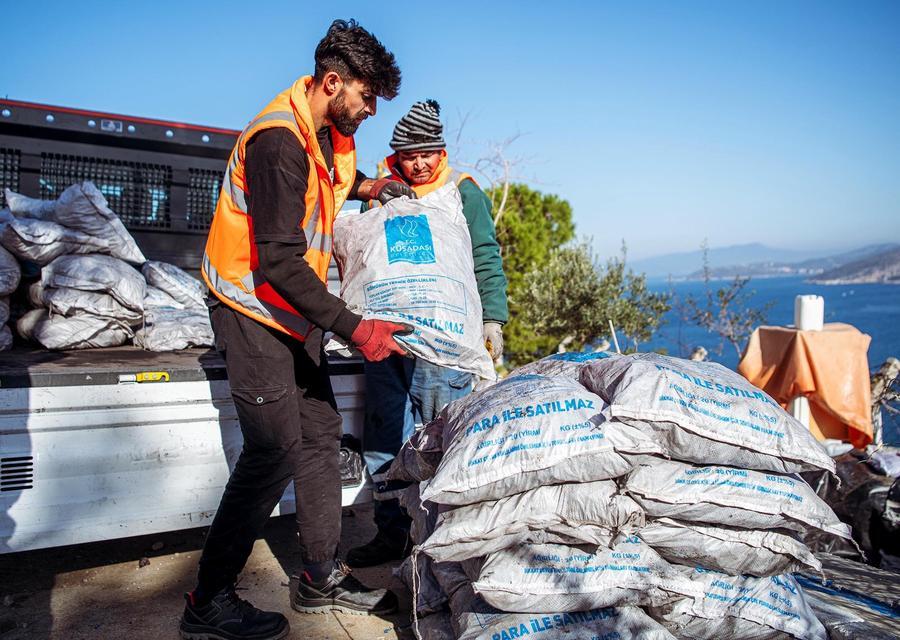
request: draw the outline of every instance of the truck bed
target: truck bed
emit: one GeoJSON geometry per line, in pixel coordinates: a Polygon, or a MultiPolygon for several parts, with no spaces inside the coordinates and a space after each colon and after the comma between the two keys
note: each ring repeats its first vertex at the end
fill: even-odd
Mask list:
{"type": "MultiPolygon", "coordinates": [[[[242,448],[242,437],[223,362],[214,350],[200,349],[154,354],[131,346],[67,352],[19,348],[0,354],[0,554],[207,525],[212,518],[230,472],[242,448]]],[[[345,433],[361,438],[364,394],[361,361],[336,361],[331,368],[333,386],[345,433]]],[[[359,485],[343,487],[342,503],[348,505],[370,499],[365,481],[359,485]]],[[[289,486],[275,513],[294,512],[293,487],[289,486]]]]}
{"type": "MultiPolygon", "coordinates": [[[[143,372],[167,372],[171,382],[178,382],[226,379],[225,363],[214,349],[190,349],[171,352],[155,353],[132,346],[57,352],[39,348],[17,347],[0,354],[0,388],[16,388],[38,386],[62,386],[118,384],[127,381],[120,377],[143,372]]],[[[361,360],[330,359],[330,372],[332,377],[362,374],[361,360]]]]}
{"type": "Polygon", "coordinates": [[[0,355],[0,388],[19,388],[23,387],[119,384],[121,376],[139,372],[162,371],[169,373],[171,381],[191,381],[225,379],[225,365],[216,351],[209,349],[191,349],[173,352],[155,353],[132,346],[68,351],[50,351],[38,348],[17,347],[0,355]]]}

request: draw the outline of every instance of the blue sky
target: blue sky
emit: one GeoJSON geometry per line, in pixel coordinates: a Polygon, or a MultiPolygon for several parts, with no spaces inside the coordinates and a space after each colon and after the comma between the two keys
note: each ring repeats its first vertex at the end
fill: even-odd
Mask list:
{"type": "Polygon", "coordinates": [[[362,126],[357,139],[363,171],[370,171],[386,151],[392,127],[413,102],[430,96],[442,104],[448,130],[458,128],[461,114],[468,114],[461,155],[472,159],[484,154],[483,145],[521,133],[507,154],[527,159],[516,173],[536,187],[571,201],[579,234],[591,236],[600,257],[616,252],[624,238],[632,258],[695,249],[705,237],[713,247],[754,241],[787,248],[849,248],[900,237],[900,2],[770,2],[548,3],[240,3],[232,2],[76,3],[3,1],[5,55],[0,56],[0,96],[240,129],[274,94],[311,69],[313,49],[332,19],[355,17],[395,52],[404,77],[401,94],[362,126]]]}

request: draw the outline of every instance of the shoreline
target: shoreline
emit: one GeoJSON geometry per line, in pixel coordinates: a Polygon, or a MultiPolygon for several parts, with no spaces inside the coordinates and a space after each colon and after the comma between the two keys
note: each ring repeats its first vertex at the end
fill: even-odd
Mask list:
{"type": "MultiPolygon", "coordinates": [[[[737,275],[728,276],[716,276],[708,278],[710,282],[733,282],[736,278],[752,280],[802,279],[803,283],[827,286],[864,285],[868,284],[900,286],[900,280],[872,280],[840,279],[818,280],[799,274],[755,275],[737,275]]],[[[648,282],[697,283],[705,282],[704,278],[691,278],[685,277],[671,278],[664,276],[647,276],[648,282]]]]}

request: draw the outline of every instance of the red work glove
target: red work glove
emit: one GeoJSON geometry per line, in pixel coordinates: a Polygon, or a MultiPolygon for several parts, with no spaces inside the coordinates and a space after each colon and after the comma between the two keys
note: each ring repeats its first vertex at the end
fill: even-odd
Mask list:
{"type": "Polygon", "coordinates": [[[413,326],[374,319],[363,319],[353,333],[351,337],[351,342],[362,354],[366,360],[376,362],[384,359],[395,353],[403,356],[407,353],[394,339],[394,335],[408,335],[414,332],[413,326]]]}
{"type": "Polygon", "coordinates": [[[417,197],[413,189],[403,182],[389,178],[383,178],[375,181],[372,186],[370,193],[372,199],[378,200],[381,204],[385,204],[389,201],[395,198],[405,196],[415,200],[417,197]]]}

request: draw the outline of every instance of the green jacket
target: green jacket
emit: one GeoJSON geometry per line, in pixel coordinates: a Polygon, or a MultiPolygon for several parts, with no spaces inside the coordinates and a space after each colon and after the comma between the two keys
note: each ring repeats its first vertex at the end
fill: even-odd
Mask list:
{"type": "MultiPolygon", "coordinates": [[[[508,322],[507,280],[503,270],[502,261],[492,216],[492,204],[486,193],[481,190],[471,179],[464,179],[458,186],[463,206],[463,213],[471,236],[475,276],[483,309],[483,321],[508,322]]],[[[360,208],[362,212],[369,210],[369,204],[365,201],[360,208]]]]}
{"type": "Polygon", "coordinates": [[[503,270],[501,255],[493,221],[491,200],[471,179],[465,179],[458,185],[463,205],[463,213],[466,219],[472,242],[475,275],[483,309],[483,321],[508,322],[507,280],[503,270]]]}

